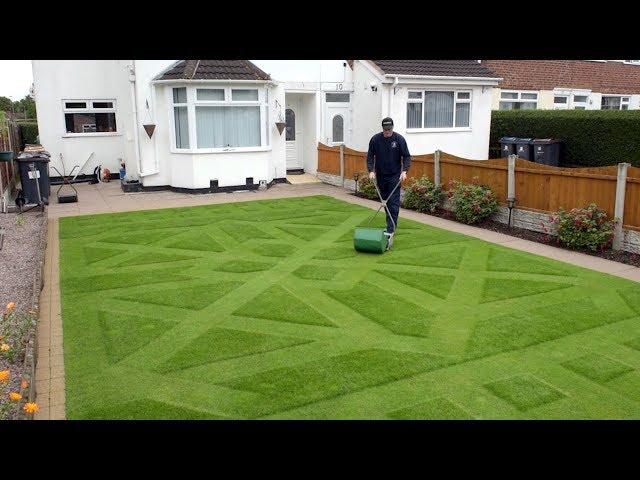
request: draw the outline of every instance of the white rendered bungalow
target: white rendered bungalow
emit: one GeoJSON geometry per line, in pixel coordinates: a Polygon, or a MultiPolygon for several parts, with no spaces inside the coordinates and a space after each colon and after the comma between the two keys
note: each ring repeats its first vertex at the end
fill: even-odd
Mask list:
{"type": "Polygon", "coordinates": [[[370,136],[379,131],[381,118],[389,115],[395,120],[396,130],[406,137],[412,154],[431,153],[437,148],[467,158],[487,158],[492,89],[499,79],[477,61],[381,60],[334,61],[334,77],[316,75],[320,61],[263,61],[272,75],[259,68],[260,61],[236,60],[147,60],[32,61],[41,144],[51,153],[52,164],[61,170],[61,156],[68,172],[76,163],[82,167],[81,174],[90,175],[97,164],[117,175],[121,159],[126,165],[128,178],[139,179],[144,189],[166,188],[196,192],[258,188],[260,183],[285,182],[288,174],[303,172],[316,174],[318,142],[366,150],[370,136]]]}

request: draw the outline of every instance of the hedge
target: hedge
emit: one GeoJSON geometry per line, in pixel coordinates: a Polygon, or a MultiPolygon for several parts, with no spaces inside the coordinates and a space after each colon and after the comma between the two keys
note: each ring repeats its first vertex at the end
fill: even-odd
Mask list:
{"type": "Polygon", "coordinates": [[[640,110],[627,111],[609,110],[511,110],[509,111],[492,111],[490,142],[490,156],[494,157],[499,155],[499,138],[505,136],[544,138],[555,138],[564,141],[560,160],[563,165],[597,166],[614,165],[621,162],[627,162],[640,167],[640,110]]]}
{"type": "Polygon", "coordinates": [[[38,127],[37,123],[20,123],[19,125],[20,135],[22,139],[23,146],[26,144],[34,144],[38,143],[37,138],[39,133],[38,131],[38,127]]]}

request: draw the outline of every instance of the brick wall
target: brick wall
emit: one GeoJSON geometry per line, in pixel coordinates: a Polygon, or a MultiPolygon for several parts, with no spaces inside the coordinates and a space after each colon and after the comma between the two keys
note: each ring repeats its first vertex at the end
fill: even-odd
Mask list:
{"type": "Polygon", "coordinates": [[[504,79],[497,87],[505,89],[540,90],[550,90],[563,87],[589,89],[595,92],[614,94],[640,94],[640,65],[631,65],[618,62],[600,62],[577,60],[482,60],[482,63],[504,79]]]}

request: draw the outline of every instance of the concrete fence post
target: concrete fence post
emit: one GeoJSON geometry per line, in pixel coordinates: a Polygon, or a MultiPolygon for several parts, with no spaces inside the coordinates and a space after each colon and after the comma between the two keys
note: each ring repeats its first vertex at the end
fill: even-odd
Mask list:
{"type": "Polygon", "coordinates": [[[437,149],[434,153],[434,183],[437,187],[441,185],[441,179],[440,158],[440,153],[441,153],[439,149],[437,149]]]}
{"type": "Polygon", "coordinates": [[[345,183],[344,170],[344,146],[342,143],[339,148],[340,148],[340,175],[342,183],[342,187],[344,187],[345,183]]]}
{"type": "Polygon", "coordinates": [[[627,170],[630,165],[629,163],[619,163],[618,166],[615,203],[614,214],[616,221],[613,243],[612,248],[618,250],[622,249],[623,237],[623,229],[624,209],[626,189],[627,170]]]}
{"type": "Polygon", "coordinates": [[[508,169],[507,196],[507,200],[515,199],[515,171],[517,155],[512,154],[508,156],[508,169]]]}

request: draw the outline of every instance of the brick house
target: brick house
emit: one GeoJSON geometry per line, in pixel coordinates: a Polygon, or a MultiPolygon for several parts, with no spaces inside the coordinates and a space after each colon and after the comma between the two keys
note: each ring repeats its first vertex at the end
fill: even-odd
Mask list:
{"type": "Polygon", "coordinates": [[[623,110],[640,109],[640,61],[636,60],[482,60],[481,63],[493,71],[503,79],[493,93],[492,110],[526,109],[614,109],[623,110]]]}

